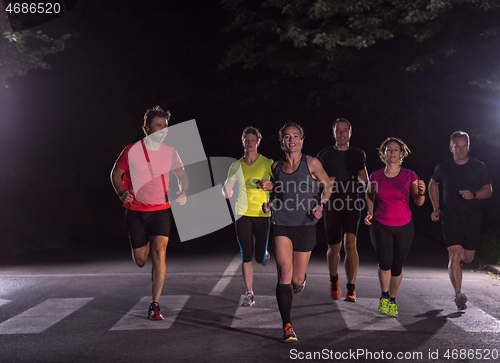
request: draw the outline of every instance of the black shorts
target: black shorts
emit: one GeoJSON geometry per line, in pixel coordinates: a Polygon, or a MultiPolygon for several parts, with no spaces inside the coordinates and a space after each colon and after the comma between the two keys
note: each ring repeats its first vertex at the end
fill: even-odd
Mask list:
{"type": "Polygon", "coordinates": [[[134,249],[145,246],[149,241],[151,236],[164,236],[169,237],[170,233],[171,219],[171,208],[163,210],[146,212],[137,211],[126,209],[126,225],[129,236],[130,245],[134,249]]]}
{"type": "Polygon", "coordinates": [[[481,222],[451,220],[443,216],[442,232],[446,247],[449,247],[455,245],[461,245],[466,250],[475,251],[479,244],[479,239],[481,226],[481,222]]]}
{"type": "Polygon", "coordinates": [[[272,232],[273,237],[284,236],[291,240],[293,245],[293,250],[297,252],[309,252],[313,250],[316,245],[316,225],[287,226],[273,225],[272,232]]]}
{"type": "Polygon", "coordinates": [[[353,207],[355,203],[351,201],[351,207],[344,203],[342,208],[337,208],[341,205],[337,203],[335,201],[330,200],[326,203],[323,218],[328,245],[335,245],[341,242],[344,234],[349,233],[357,235],[361,213],[357,208],[353,207]]]}

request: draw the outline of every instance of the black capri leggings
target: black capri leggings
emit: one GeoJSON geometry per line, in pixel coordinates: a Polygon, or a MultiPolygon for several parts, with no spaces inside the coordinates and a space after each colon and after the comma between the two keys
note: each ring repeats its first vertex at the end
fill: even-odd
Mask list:
{"type": "Polygon", "coordinates": [[[242,262],[250,262],[252,258],[254,246],[253,242],[255,238],[255,259],[258,263],[262,263],[265,260],[269,236],[270,222],[270,217],[255,217],[241,216],[235,223],[237,237],[240,248],[242,258],[242,262]]]}
{"type": "Polygon", "coordinates": [[[414,234],[414,228],[412,219],[411,221],[405,225],[396,227],[392,226],[387,226],[382,224],[373,218],[371,227],[370,228],[370,234],[371,240],[377,254],[380,270],[391,270],[391,276],[399,276],[402,272],[402,267],[412,243],[414,234]]]}

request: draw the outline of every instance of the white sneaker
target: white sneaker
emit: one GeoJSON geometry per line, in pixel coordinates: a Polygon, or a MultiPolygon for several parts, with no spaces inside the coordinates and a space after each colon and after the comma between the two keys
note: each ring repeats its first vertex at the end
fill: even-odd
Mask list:
{"type": "Polygon", "coordinates": [[[267,251],[266,250],[266,255],[264,260],[261,264],[262,266],[266,266],[269,262],[270,257],[270,253],[267,251]]]}
{"type": "Polygon", "coordinates": [[[465,310],[467,307],[466,302],[467,304],[467,298],[465,294],[461,291],[460,291],[456,293],[455,297],[455,301],[458,310],[465,310]]]}
{"type": "Polygon", "coordinates": [[[250,307],[254,305],[255,304],[254,295],[254,294],[250,292],[248,293],[247,293],[245,297],[241,303],[241,306],[250,307]]]}

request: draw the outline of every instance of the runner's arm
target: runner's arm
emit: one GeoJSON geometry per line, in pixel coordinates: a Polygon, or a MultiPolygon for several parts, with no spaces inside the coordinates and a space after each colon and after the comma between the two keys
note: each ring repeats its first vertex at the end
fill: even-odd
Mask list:
{"type": "Polygon", "coordinates": [[[122,178],[125,172],[125,171],[120,168],[115,164],[114,165],[110,175],[111,182],[114,189],[120,200],[125,203],[129,203],[133,201],[133,194],[131,190],[124,190],[122,182],[122,178]]]}
{"type": "Polygon", "coordinates": [[[188,176],[184,168],[180,169],[178,169],[174,171],[173,171],[178,181],[179,190],[180,191],[176,192],[177,196],[176,200],[180,205],[184,205],[185,204],[187,199],[188,181],[188,176]]]}
{"type": "Polygon", "coordinates": [[[370,225],[371,225],[371,220],[373,217],[374,200],[375,196],[374,183],[370,182],[368,182],[368,186],[366,192],[367,216],[366,214],[365,220],[365,224],[370,225]]]}
{"type": "Polygon", "coordinates": [[[411,185],[411,186],[410,190],[413,197],[414,203],[418,206],[422,206],[425,201],[425,184],[423,180],[415,180],[411,185]]]}
{"type": "Polygon", "coordinates": [[[438,187],[440,182],[436,182],[432,177],[431,179],[428,186],[430,199],[433,206],[433,211],[431,215],[431,219],[432,221],[436,221],[440,220],[439,198],[439,191],[438,187]]]}
{"type": "Polygon", "coordinates": [[[329,188],[330,184],[330,179],[328,175],[324,169],[322,163],[316,158],[312,157],[308,157],[307,161],[309,169],[312,175],[313,175],[323,188],[322,193],[320,197],[320,204],[314,208],[313,208],[312,212],[317,219],[321,219],[323,209],[323,205],[328,202],[332,192],[332,188],[329,188]]]}

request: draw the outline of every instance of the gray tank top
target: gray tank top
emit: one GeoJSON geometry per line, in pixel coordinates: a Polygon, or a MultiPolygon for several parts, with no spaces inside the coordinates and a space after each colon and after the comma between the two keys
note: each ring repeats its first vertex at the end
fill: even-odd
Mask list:
{"type": "Polygon", "coordinates": [[[319,196],[319,189],[315,180],[310,173],[307,163],[306,155],[303,154],[299,166],[295,172],[288,174],[282,171],[282,167],[284,159],[279,160],[275,168],[275,176],[273,192],[272,221],[273,224],[283,226],[290,226],[313,225],[319,221],[312,215],[312,209],[318,204],[319,196]]]}

